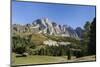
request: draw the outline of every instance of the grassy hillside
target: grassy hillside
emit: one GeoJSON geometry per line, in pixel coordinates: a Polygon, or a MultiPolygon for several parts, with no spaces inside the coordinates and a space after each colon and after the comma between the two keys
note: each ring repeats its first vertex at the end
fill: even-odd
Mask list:
{"type": "Polygon", "coordinates": [[[42,34],[32,34],[31,39],[36,45],[43,45],[43,41],[47,40],[49,39],[42,34]]]}

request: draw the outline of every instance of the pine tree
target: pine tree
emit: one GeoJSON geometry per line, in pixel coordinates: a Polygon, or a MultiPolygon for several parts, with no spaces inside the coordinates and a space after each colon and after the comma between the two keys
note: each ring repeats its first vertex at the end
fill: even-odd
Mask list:
{"type": "Polygon", "coordinates": [[[90,36],[89,34],[90,38],[88,47],[88,51],[89,55],[97,54],[96,53],[96,18],[94,18],[93,22],[92,22],[90,27],[91,31],[90,29],[90,36]]]}

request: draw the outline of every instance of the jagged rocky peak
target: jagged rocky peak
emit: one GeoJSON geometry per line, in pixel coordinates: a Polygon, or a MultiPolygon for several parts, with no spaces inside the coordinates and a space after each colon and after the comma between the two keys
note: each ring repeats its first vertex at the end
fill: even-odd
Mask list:
{"type": "Polygon", "coordinates": [[[39,24],[43,24],[44,25],[49,22],[48,18],[39,18],[41,19],[36,19],[35,22],[34,20],[32,24],[34,25],[39,24]]]}
{"type": "Polygon", "coordinates": [[[71,27],[67,25],[60,25],[53,21],[50,21],[48,18],[44,17],[46,18],[41,18],[36,20],[31,23],[33,24],[27,24],[23,26],[19,25],[13,25],[17,28],[15,29],[18,29],[17,33],[19,31],[23,32],[27,32],[38,33],[42,33],[51,35],[60,36],[66,37],[70,37],[74,38],[79,39],[79,37],[76,30],[75,30],[71,27]]]}

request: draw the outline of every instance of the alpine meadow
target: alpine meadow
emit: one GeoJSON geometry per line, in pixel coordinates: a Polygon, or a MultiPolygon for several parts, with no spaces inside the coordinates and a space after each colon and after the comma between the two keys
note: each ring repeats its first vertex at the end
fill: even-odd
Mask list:
{"type": "Polygon", "coordinates": [[[24,2],[12,0],[12,13],[11,32],[11,55],[12,59],[11,60],[12,66],[29,65],[34,64],[32,65],[44,64],[63,63],[77,62],[96,61],[96,14],[96,7],[91,5],[83,5],[65,4],[50,3],[32,2],[24,2]]]}

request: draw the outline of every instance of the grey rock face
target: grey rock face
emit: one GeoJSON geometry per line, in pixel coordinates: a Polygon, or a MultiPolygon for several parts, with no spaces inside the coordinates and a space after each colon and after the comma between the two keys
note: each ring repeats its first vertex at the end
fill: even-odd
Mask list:
{"type": "Polygon", "coordinates": [[[47,34],[51,35],[60,36],[66,37],[70,37],[74,38],[79,39],[79,37],[76,31],[77,30],[75,30],[72,28],[66,25],[62,25],[62,26],[57,24],[54,22],[48,20],[48,18],[41,18],[43,19],[38,19],[34,21],[33,22],[32,24],[28,24],[24,25],[14,24],[12,27],[14,31],[19,32],[26,32],[39,33],[47,34]]]}

